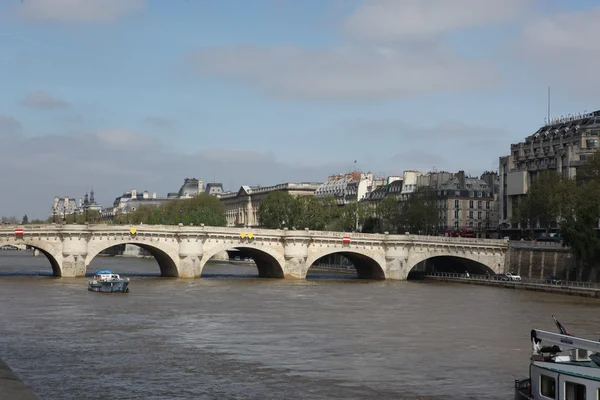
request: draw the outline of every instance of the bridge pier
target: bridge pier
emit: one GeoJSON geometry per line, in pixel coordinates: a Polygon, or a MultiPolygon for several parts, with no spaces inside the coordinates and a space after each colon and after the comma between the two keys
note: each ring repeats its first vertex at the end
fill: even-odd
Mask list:
{"type": "Polygon", "coordinates": [[[310,237],[308,233],[308,228],[305,232],[299,231],[289,231],[285,227],[283,241],[285,265],[282,266],[284,271],[284,278],[289,279],[305,279],[311,265],[307,265],[308,253],[308,245],[310,241],[310,237]]]}
{"type": "Polygon", "coordinates": [[[203,234],[199,232],[198,233],[188,234],[180,234],[178,238],[179,242],[179,253],[176,261],[177,263],[178,276],[181,278],[193,278],[200,277],[202,269],[201,261],[203,256],[203,234]]]}
{"type": "Polygon", "coordinates": [[[63,253],[62,259],[62,263],[59,263],[60,267],[60,277],[84,277],[86,273],[86,268],[85,255],[77,254],[69,254],[63,253]]]}

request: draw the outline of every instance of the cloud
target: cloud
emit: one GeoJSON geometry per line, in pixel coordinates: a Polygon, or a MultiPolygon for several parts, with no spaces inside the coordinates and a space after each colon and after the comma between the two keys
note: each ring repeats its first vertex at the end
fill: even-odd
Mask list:
{"type": "Polygon", "coordinates": [[[494,87],[499,77],[493,64],[482,60],[462,58],[447,36],[466,29],[509,21],[522,15],[529,9],[535,0],[507,0],[500,2],[493,0],[364,0],[338,27],[342,35],[342,43],[337,46],[311,49],[293,46],[262,47],[249,45],[198,48],[186,56],[185,65],[199,75],[235,79],[257,88],[270,96],[300,99],[358,100],[403,99],[430,93],[474,91],[494,87]]]}
{"type": "Polygon", "coordinates": [[[174,126],[175,122],[172,120],[168,118],[153,116],[155,117],[146,117],[143,122],[155,128],[170,128],[174,126]]]}
{"type": "Polygon", "coordinates": [[[525,25],[523,29],[523,34],[518,44],[519,56],[524,58],[546,82],[553,82],[557,86],[565,88],[578,94],[590,95],[596,98],[600,87],[600,75],[597,70],[597,66],[600,62],[600,44],[597,39],[600,35],[600,26],[597,22],[600,18],[600,6],[593,9],[580,12],[569,12],[538,18],[525,25]]]}
{"type": "Polygon", "coordinates": [[[5,136],[11,136],[20,135],[22,131],[22,124],[18,120],[11,116],[3,115],[0,114],[0,137],[5,136]]]}
{"type": "Polygon", "coordinates": [[[0,208],[2,215],[14,215],[20,217],[26,212],[30,218],[48,217],[54,196],[81,196],[93,185],[98,201],[105,206],[111,205],[115,197],[130,189],[147,190],[161,196],[179,189],[185,177],[195,176],[207,182],[214,177],[229,189],[236,190],[243,184],[256,184],[267,185],[288,182],[309,181],[322,181],[333,171],[345,169],[336,164],[315,166],[305,165],[290,165],[271,154],[255,151],[207,149],[191,154],[181,154],[139,133],[116,129],[89,133],[47,135],[29,138],[21,136],[4,138],[0,150],[0,169],[11,173],[0,174],[0,185],[4,193],[19,193],[19,196],[0,196],[0,208]]]}
{"type": "Polygon", "coordinates": [[[488,169],[496,170],[498,163],[498,148],[507,148],[508,144],[505,139],[508,135],[504,130],[493,127],[472,125],[457,121],[445,121],[435,124],[420,126],[414,125],[398,119],[366,120],[360,119],[347,122],[342,125],[344,131],[349,133],[354,141],[362,138],[370,143],[365,148],[365,154],[375,148],[378,152],[369,155],[369,165],[375,165],[391,174],[397,174],[404,170],[415,169],[425,172],[432,170],[434,166],[439,170],[455,171],[464,170],[477,175],[488,169]],[[390,158],[382,161],[382,155],[397,152],[390,158]]]}
{"type": "Polygon", "coordinates": [[[440,167],[449,165],[449,161],[444,156],[426,151],[422,150],[412,150],[398,153],[391,158],[391,162],[396,165],[408,165],[408,168],[420,171],[425,173],[431,171],[436,167],[439,171],[440,167]]]}
{"type": "Polygon", "coordinates": [[[53,110],[67,108],[69,107],[69,103],[55,98],[49,93],[44,91],[38,91],[27,94],[26,98],[22,101],[22,105],[30,108],[42,110],[53,110]]]}
{"type": "Polygon", "coordinates": [[[112,22],[144,8],[145,4],[145,0],[26,0],[21,2],[18,11],[19,15],[24,19],[36,21],[71,22],[112,22]]]}
{"type": "Polygon", "coordinates": [[[493,85],[497,78],[492,65],[484,62],[466,62],[461,60],[451,51],[435,45],[419,47],[369,47],[352,45],[326,50],[309,50],[292,47],[278,47],[266,48],[247,46],[200,49],[189,55],[186,62],[196,73],[237,79],[258,87],[270,95],[307,99],[380,99],[405,98],[426,93],[445,91],[469,91],[493,85]]]}
{"type": "Polygon", "coordinates": [[[496,23],[504,22],[518,17],[531,7],[533,0],[452,0],[366,0],[342,24],[343,31],[348,35],[359,39],[380,42],[404,40],[413,41],[418,38],[423,39],[437,39],[447,33],[465,29],[486,26],[496,23]]]}
{"type": "Polygon", "coordinates": [[[432,126],[416,126],[399,119],[390,118],[388,119],[370,120],[362,119],[348,122],[343,126],[356,136],[383,137],[394,139],[417,141],[421,141],[440,140],[445,141],[484,142],[488,143],[501,141],[501,139],[506,133],[500,129],[489,127],[469,125],[458,121],[444,121],[432,126]]]}

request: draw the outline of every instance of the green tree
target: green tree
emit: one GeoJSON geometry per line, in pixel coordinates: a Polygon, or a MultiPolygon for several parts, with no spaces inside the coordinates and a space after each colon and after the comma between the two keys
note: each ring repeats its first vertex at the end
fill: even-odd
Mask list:
{"type": "Polygon", "coordinates": [[[266,196],[261,201],[258,213],[259,221],[260,225],[266,228],[277,229],[281,229],[285,227],[294,228],[298,220],[300,212],[299,201],[288,193],[281,191],[273,191],[266,196]]]}
{"type": "Polygon", "coordinates": [[[406,200],[400,202],[399,219],[399,228],[405,231],[416,234],[432,234],[437,232],[439,223],[438,209],[436,208],[437,194],[432,188],[426,187],[418,187],[414,192],[410,194],[406,200]]]}
{"type": "Polygon", "coordinates": [[[597,232],[600,215],[600,176],[586,180],[580,180],[581,184],[577,186],[576,190],[573,197],[573,208],[571,214],[566,214],[561,222],[560,227],[563,243],[571,248],[572,253],[574,254],[581,266],[588,266],[594,268],[600,267],[600,239],[597,232]]]}
{"type": "Polygon", "coordinates": [[[226,226],[226,220],[224,207],[217,197],[203,193],[189,199],[174,199],[165,203],[158,207],[143,205],[139,207],[133,212],[116,216],[113,220],[114,223],[127,224],[140,224],[140,223],[152,225],[158,224],[175,225],[182,223],[186,225],[197,225],[204,224],[210,226],[226,226]]]}
{"type": "Polygon", "coordinates": [[[22,219],[22,222],[20,223],[24,224],[28,224],[29,222],[29,220],[27,214],[25,214],[22,219]]]}
{"type": "Polygon", "coordinates": [[[548,232],[555,225],[560,213],[561,205],[561,197],[558,190],[561,180],[561,176],[553,170],[545,170],[540,173],[529,188],[525,202],[529,221],[532,228],[538,227],[543,228],[548,232]]]}
{"type": "Polygon", "coordinates": [[[399,216],[400,206],[395,196],[390,195],[385,197],[377,204],[376,209],[376,214],[378,222],[379,232],[382,233],[386,231],[392,233],[396,233],[397,229],[398,222],[399,216]]]}

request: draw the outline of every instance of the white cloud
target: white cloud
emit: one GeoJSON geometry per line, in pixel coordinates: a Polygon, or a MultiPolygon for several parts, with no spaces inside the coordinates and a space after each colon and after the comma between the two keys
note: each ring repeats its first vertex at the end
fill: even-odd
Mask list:
{"type": "Polygon", "coordinates": [[[22,131],[22,124],[18,120],[11,116],[5,115],[0,115],[0,136],[8,136],[19,135],[22,131]]]}
{"type": "Polygon", "coordinates": [[[344,32],[351,36],[362,39],[380,42],[403,40],[414,41],[418,39],[434,39],[446,33],[469,28],[484,26],[513,19],[523,14],[532,5],[532,0],[390,0],[365,0],[347,19],[342,25],[344,32]]]}
{"type": "Polygon", "coordinates": [[[30,20],[63,22],[108,22],[116,20],[141,9],[145,6],[145,0],[26,0],[21,2],[17,12],[22,18],[30,20]]]}
{"type": "Polygon", "coordinates": [[[238,79],[257,86],[268,94],[285,97],[327,99],[369,99],[406,98],[425,93],[445,91],[469,91],[492,85],[496,79],[493,67],[485,62],[466,62],[459,59],[452,51],[436,46],[426,46],[420,48],[347,46],[328,50],[309,50],[291,47],[262,48],[253,46],[206,48],[192,53],[187,61],[198,73],[238,79]]]}
{"type": "Polygon", "coordinates": [[[198,49],[190,54],[185,63],[196,72],[203,75],[237,79],[274,96],[307,99],[363,100],[408,98],[430,93],[469,91],[485,89],[495,85],[499,79],[494,65],[482,60],[461,58],[448,39],[447,35],[471,28],[509,21],[524,14],[535,0],[410,0],[364,0],[339,26],[344,43],[335,47],[311,49],[292,46],[262,47],[249,45],[198,49]]]}
{"type": "Polygon", "coordinates": [[[368,120],[357,120],[346,123],[346,127],[354,134],[359,136],[368,135],[371,137],[386,137],[394,139],[398,139],[416,141],[423,141],[438,140],[455,142],[460,141],[471,143],[476,139],[476,142],[485,142],[489,143],[502,140],[501,139],[506,133],[500,129],[488,127],[471,125],[458,121],[444,121],[435,125],[425,126],[416,126],[399,119],[389,118],[390,119],[368,120]]]}
{"type": "Polygon", "coordinates": [[[47,110],[53,110],[70,107],[67,102],[57,99],[47,92],[43,91],[38,91],[27,94],[26,98],[22,102],[22,104],[30,108],[36,109],[47,110]]]}
{"type": "Polygon", "coordinates": [[[0,169],[11,173],[0,175],[0,185],[4,193],[19,193],[19,196],[0,196],[0,209],[3,215],[23,216],[26,212],[30,218],[48,217],[52,200],[55,195],[80,197],[93,185],[98,201],[106,207],[125,190],[135,189],[156,192],[159,197],[178,190],[185,177],[195,176],[207,182],[214,177],[227,188],[236,190],[243,184],[260,184],[264,186],[279,183],[310,180],[314,181],[325,180],[328,174],[341,169],[340,165],[334,164],[316,166],[306,165],[290,165],[271,154],[254,151],[207,149],[187,155],[173,151],[160,142],[151,140],[139,133],[118,129],[98,132],[39,136],[30,138],[15,135],[3,137],[0,149],[0,169]]]}
{"type": "Polygon", "coordinates": [[[597,40],[600,36],[600,7],[582,12],[571,12],[548,16],[534,20],[524,26],[523,35],[518,45],[520,52],[519,56],[524,57],[534,67],[537,74],[554,86],[561,87],[579,94],[590,95],[597,99],[597,94],[600,89],[600,75],[597,68],[600,63],[600,44],[597,40]]]}

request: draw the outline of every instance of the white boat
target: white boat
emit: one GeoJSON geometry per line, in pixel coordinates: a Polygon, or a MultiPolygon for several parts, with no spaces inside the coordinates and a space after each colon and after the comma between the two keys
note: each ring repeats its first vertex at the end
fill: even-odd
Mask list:
{"type": "Polygon", "coordinates": [[[535,329],[531,330],[532,353],[528,378],[515,380],[515,400],[600,400],[600,341],[589,340],[571,335],[553,316],[555,322],[559,329],[560,333],[554,333],[535,329]],[[550,345],[542,346],[542,342],[550,345]],[[568,353],[563,356],[559,353],[568,353]]]}
{"type": "Polygon", "coordinates": [[[88,290],[98,292],[122,292],[126,293],[129,292],[129,278],[122,278],[117,274],[114,273],[110,270],[100,270],[95,273],[93,280],[88,282],[88,290]]]}

